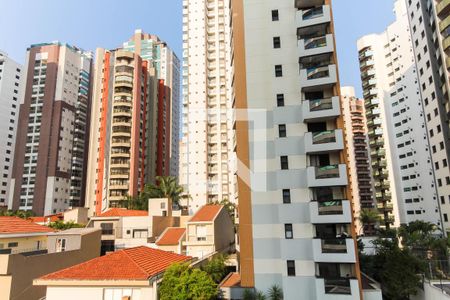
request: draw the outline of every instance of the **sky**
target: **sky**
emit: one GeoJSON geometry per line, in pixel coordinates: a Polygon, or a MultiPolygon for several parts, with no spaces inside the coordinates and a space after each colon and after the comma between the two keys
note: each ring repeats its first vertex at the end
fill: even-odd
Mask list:
{"type": "MultiPolygon", "coordinates": [[[[0,21],[0,49],[6,52],[15,60],[21,63],[25,63],[26,48],[31,44],[59,40],[93,52],[98,47],[109,49],[117,48],[132,35],[135,29],[141,29],[145,32],[156,34],[170,46],[181,59],[182,39],[182,0],[129,0],[125,1],[105,0],[0,0],[0,7],[2,14],[0,21]]],[[[356,42],[358,38],[365,34],[381,32],[394,20],[393,11],[393,0],[334,0],[333,7],[334,11],[341,84],[355,86],[358,96],[362,95],[359,75],[356,42]]]]}

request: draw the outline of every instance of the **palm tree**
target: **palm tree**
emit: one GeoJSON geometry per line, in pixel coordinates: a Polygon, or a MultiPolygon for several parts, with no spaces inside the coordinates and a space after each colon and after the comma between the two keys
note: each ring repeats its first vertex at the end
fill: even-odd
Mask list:
{"type": "Polygon", "coordinates": [[[360,211],[359,220],[363,226],[364,233],[370,235],[376,234],[375,233],[373,228],[381,219],[378,213],[375,209],[363,209],[360,211]]]}
{"type": "Polygon", "coordinates": [[[255,294],[255,299],[258,300],[266,300],[266,297],[263,292],[259,291],[258,290],[255,294]]]}
{"type": "Polygon", "coordinates": [[[181,195],[183,192],[183,188],[178,183],[176,178],[171,176],[156,176],[156,184],[149,184],[145,186],[144,190],[144,194],[149,198],[168,198],[168,216],[172,216],[172,211],[173,205],[179,206],[181,195]]]}
{"type": "Polygon", "coordinates": [[[268,291],[268,296],[270,300],[282,300],[283,298],[283,292],[279,285],[273,285],[268,291]]]}

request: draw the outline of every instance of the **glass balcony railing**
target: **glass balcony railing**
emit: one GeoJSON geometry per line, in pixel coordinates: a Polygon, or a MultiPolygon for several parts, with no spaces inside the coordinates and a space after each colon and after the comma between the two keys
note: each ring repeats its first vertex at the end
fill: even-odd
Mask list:
{"type": "Polygon", "coordinates": [[[319,67],[308,68],[307,71],[307,80],[319,79],[322,78],[329,77],[330,74],[328,66],[321,66],[319,67]]]}
{"type": "Polygon", "coordinates": [[[327,46],[326,36],[319,36],[321,37],[317,37],[309,38],[304,40],[305,49],[313,49],[327,46]]]}
{"type": "Polygon", "coordinates": [[[312,140],[313,144],[317,144],[334,143],[336,142],[336,134],[334,130],[329,131],[317,132],[312,133],[312,140]]]}
{"type": "Polygon", "coordinates": [[[328,294],[351,294],[350,279],[346,278],[338,278],[334,279],[328,278],[330,279],[326,278],[324,279],[325,285],[325,293],[328,294]]]}
{"type": "Polygon", "coordinates": [[[343,207],[342,200],[332,200],[330,201],[318,202],[318,214],[321,215],[342,215],[343,213],[343,207]]]}
{"type": "Polygon", "coordinates": [[[308,20],[316,18],[321,17],[324,15],[323,6],[319,6],[321,7],[317,7],[306,10],[304,10],[303,15],[303,20],[308,20]]]}
{"type": "Polygon", "coordinates": [[[310,103],[310,111],[318,111],[332,109],[333,107],[332,102],[332,98],[325,98],[327,99],[322,99],[310,100],[309,105],[310,103]]]}
{"type": "Polygon", "coordinates": [[[315,170],[316,179],[321,179],[338,178],[340,175],[339,169],[339,165],[330,165],[328,166],[316,167],[315,170]]]}
{"type": "Polygon", "coordinates": [[[346,239],[342,238],[338,239],[322,239],[321,242],[322,249],[322,253],[347,253],[347,250],[346,239]]]}

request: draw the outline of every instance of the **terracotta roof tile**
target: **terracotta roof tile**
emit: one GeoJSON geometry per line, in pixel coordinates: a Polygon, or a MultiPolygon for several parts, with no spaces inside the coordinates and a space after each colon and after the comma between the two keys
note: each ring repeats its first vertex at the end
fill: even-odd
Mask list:
{"type": "Polygon", "coordinates": [[[98,216],[99,217],[118,217],[137,216],[148,216],[148,212],[144,210],[128,210],[124,208],[111,208],[106,211],[98,216]]]}
{"type": "Polygon", "coordinates": [[[178,228],[172,227],[166,229],[156,242],[156,245],[162,246],[165,245],[175,245],[179,244],[180,239],[184,236],[186,229],[184,228],[178,228]]]}
{"type": "Polygon", "coordinates": [[[230,287],[239,286],[241,282],[241,278],[239,273],[230,273],[222,282],[220,285],[220,287],[230,287]]]}
{"type": "Polygon", "coordinates": [[[64,218],[63,214],[61,213],[59,214],[50,215],[46,216],[31,217],[27,220],[29,220],[36,223],[42,223],[50,221],[51,222],[55,222],[59,220],[63,220],[64,218]]]}
{"type": "Polygon", "coordinates": [[[2,216],[0,219],[0,234],[6,234],[39,233],[44,233],[53,232],[56,231],[46,226],[43,226],[18,217],[2,216]]]}
{"type": "Polygon", "coordinates": [[[114,252],[62,270],[41,277],[42,280],[146,280],[162,272],[171,265],[178,262],[185,262],[190,261],[191,257],[151,248],[143,246],[139,246],[114,252]]]}
{"type": "Polygon", "coordinates": [[[212,221],[213,221],[219,212],[223,207],[222,205],[204,205],[190,220],[190,222],[212,221]]]}

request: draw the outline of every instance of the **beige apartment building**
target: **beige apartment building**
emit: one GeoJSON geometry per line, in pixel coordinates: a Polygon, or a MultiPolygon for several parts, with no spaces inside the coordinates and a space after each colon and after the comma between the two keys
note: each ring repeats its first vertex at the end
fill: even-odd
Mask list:
{"type": "Polygon", "coordinates": [[[181,150],[180,157],[180,175],[181,183],[192,198],[189,202],[190,213],[194,213],[204,205],[208,203],[227,199],[233,202],[237,199],[236,174],[237,163],[235,154],[236,148],[236,142],[234,130],[234,117],[232,109],[234,105],[234,96],[232,87],[233,75],[233,58],[230,23],[232,14],[229,0],[183,0],[183,72],[182,88],[183,106],[182,113],[183,117],[181,150]]]}
{"type": "Polygon", "coordinates": [[[4,249],[0,249],[0,299],[38,300],[45,296],[45,288],[33,285],[33,280],[48,273],[80,263],[100,255],[100,231],[96,229],[72,229],[65,231],[55,232],[47,227],[35,224],[27,220],[3,219],[8,217],[0,217],[0,245],[4,245],[4,249]]]}

